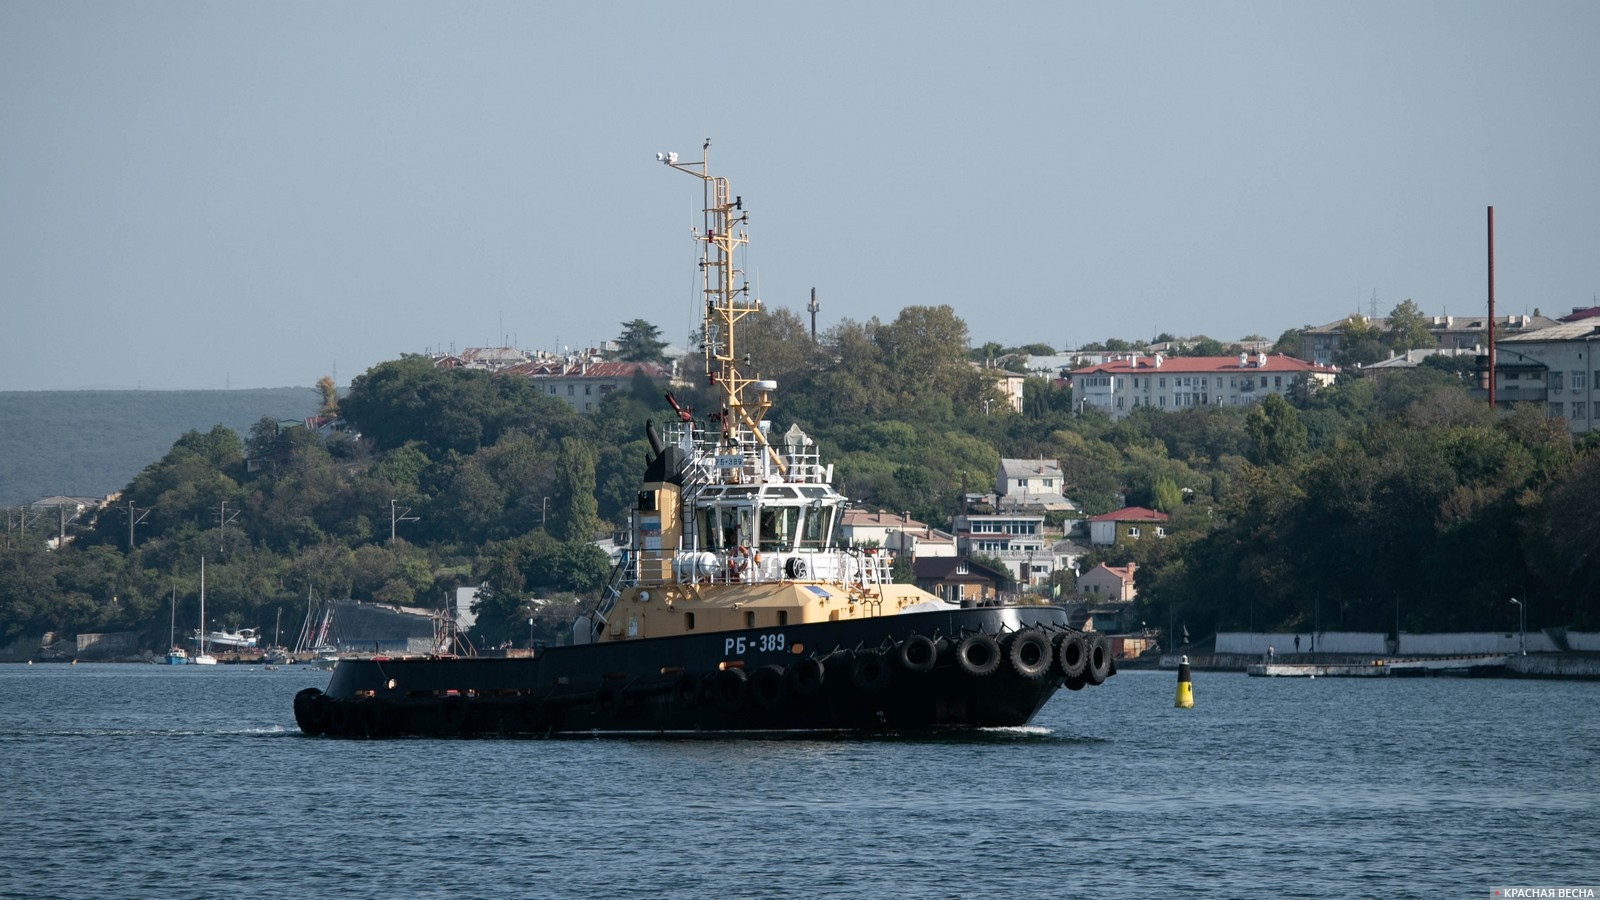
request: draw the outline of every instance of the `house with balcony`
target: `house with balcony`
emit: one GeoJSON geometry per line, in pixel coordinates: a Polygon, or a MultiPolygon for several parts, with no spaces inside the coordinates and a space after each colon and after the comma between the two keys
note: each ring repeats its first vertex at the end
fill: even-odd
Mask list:
{"type": "Polygon", "coordinates": [[[969,513],[955,517],[954,527],[958,554],[963,556],[976,554],[997,559],[1005,564],[1012,579],[1023,585],[1043,584],[1056,569],[1056,560],[1052,549],[1055,541],[1045,535],[1045,516],[1041,513],[1013,512],[969,513]]]}
{"type": "Polygon", "coordinates": [[[1165,538],[1169,516],[1161,512],[1141,507],[1127,507],[1089,519],[1090,539],[1093,546],[1112,546],[1120,541],[1141,539],[1149,537],[1165,538]]]}
{"type": "Polygon", "coordinates": [[[1298,384],[1307,383],[1313,387],[1332,383],[1339,372],[1329,366],[1313,364],[1282,355],[1240,353],[1237,357],[1177,357],[1129,355],[1072,371],[1069,381],[1075,400],[1120,420],[1141,406],[1165,412],[1201,406],[1248,406],[1271,394],[1286,394],[1298,384]]]}
{"type": "MultiPolygon", "coordinates": [[[[1574,320],[1531,332],[1511,335],[1497,340],[1494,378],[1496,407],[1508,409],[1517,405],[1530,404],[1538,407],[1551,419],[1563,419],[1569,432],[1575,435],[1593,432],[1600,421],[1600,364],[1595,354],[1600,351],[1600,318],[1580,317],[1574,320]]],[[[1488,361],[1485,355],[1478,358],[1480,388],[1474,394],[1485,396],[1488,377],[1488,361]]]]}

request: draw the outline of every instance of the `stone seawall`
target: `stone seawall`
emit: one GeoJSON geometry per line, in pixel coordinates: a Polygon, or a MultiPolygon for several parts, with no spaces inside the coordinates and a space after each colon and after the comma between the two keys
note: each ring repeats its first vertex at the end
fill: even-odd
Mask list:
{"type": "MultiPolygon", "coordinates": [[[[1497,667],[1498,672],[1506,677],[1582,680],[1600,680],[1600,654],[1586,653],[1542,653],[1536,654],[1507,656],[1503,667],[1497,667]]],[[[1278,654],[1274,661],[1279,665],[1339,668],[1360,667],[1375,667],[1374,660],[1381,659],[1392,662],[1398,668],[1412,668],[1403,656],[1389,657],[1337,654],[1278,654]]],[[[1198,671],[1224,671],[1245,672],[1251,666],[1258,666],[1266,662],[1265,656],[1254,654],[1187,654],[1191,668],[1198,671]]],[[[1165,654],[1160,657],[1159,668],[1163,670],[1177,670],[1182,654],[1165,654]]]]}
{"type": "Polygon", "coordinates": [[[1588,654],[1531,654],[1526,656],[1510,656],[1507,660],[1507,674],[1516,677],[1562,679],[1600,680],[1600,655],[1588,654]]]}

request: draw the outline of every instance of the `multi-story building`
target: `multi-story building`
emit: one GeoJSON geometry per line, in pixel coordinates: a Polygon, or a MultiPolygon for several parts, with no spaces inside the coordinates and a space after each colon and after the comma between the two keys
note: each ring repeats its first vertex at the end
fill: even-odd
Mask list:
{"type": "Polygon", "coordinates": [[[1064,485],[1063,473],[1057,460],[1041,459],[1002,459],[997,470],[995,486],[995,508],[1000,511],[1029,510],[1038,512],[1049,511],[1069,511],[1077,508],[1062,493],[1064,485]]]}
{"type": "MultiPolygon", "coordinates": [[[[1426,321],[1428,329],[1442,349],[1460,350],[1488,346],[1489,320],[1487,316],[1433,316],[1426,321]]],[[[1338,321],[1307,329],[1301,335],[1300,357],[1322,366],[1331,365],[1340,347],[1351,316],[1338,321]]],[[[1494,317],[1496,337],[1534,331],[1556,324],[1556,320],[1540,315],[1510,315],[1494,317]]],[[[1387,332],[1390,326],[1388,318],[1360,316],[1362,321],[1379,332],[1387,332]]]]}
{"type": "Polygon", "coordinates": [[[1143,406],[1168,411],[1199,406],[1242,406],[1252,404],[1269,394],[1285,394],[1297,383],[1331,384],[1338,370],[1281,355],[1239,353],[1237,357],[1175,357],[1130,355],[1072,371],[1069,382],[1076,402],[1102,410],[1116,419],[1126,417],[1133,409],[1143,406]]]}
{"type": "Polygon", "coordinates": [[[561,399],[578,412],[589,412],[615,390],[628,387],[636,376],[641,375],[656,381],[670,380],[674,374],[668,366],[652,362],[622,362],[616,361],[596,362],[581,360],[532,362],[509,367],[501,371],[502,376],[521,375],[527,377],[551,397],[561,399]]]}
{"type": "MultiPolygon", "coordinates": [[[[1595,355],[1600,349],[1600,319],[1580,318],[1534,332],[1512,335],[1496,341],[1495,392],[1496,405],[1505,409],[1517,404],[1536,404],[1551,418],[1563,418],[1571,434],[1582,434],[1595,430],[1600,422],[1600,360],[1595,355]]],[[[1480,385],[1487,382],[1487,356],[1480,356],[1480,385]]]]}
{"type": "Polygon", "coordinates": [[[974,554],[996,559],[1004,563],[1015,581],[1023,585],[1044,583],[1055,569],[1054,541],[1044,537],[1044,515],[1021,512],[998,512],[989,514],[965,514],[956,517],[954,526],[958,554],[965,556],[974,554]]]}

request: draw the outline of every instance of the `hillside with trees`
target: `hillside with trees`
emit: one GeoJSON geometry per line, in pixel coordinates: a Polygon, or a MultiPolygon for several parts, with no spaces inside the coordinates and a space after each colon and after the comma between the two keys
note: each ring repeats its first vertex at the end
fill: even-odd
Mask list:
{"type": "MultiPolygon", "coordinates": [[[[1001,400],[990,377],[968,363],[968,326],[947,307],[909,307],[892,321],[841,322],[813,343],[798,316],[783,309],[751,316],[740,340],[759,376],[780,381],[773,432],[798,424],[816,439],[842,490],[867,507],[909,512],[925,522],[948,523],[962,491],[988,491],[1000,457],[1059,459],[1071,495],[1092,515],[1128,504],[1158,508],[1172,516],[1168,537],[1100,550],[1087,562],[1139,563],[1140,616],[1154,625],[1181,624],[1200,635],[1216,629],[1308,628],[1401,630],[1504,629],[1516,621],[1506,597],[1533,597],[1529,625],[1596,626],[1600,573],[1591,507],[1600,490],[1600,457],[1593,441],[1575,445],[1561,425],[1529,412],[1500,417],[1469,399],[1460,375],[1441,366],[1377,380],[1355,379],[1246,407],[1193,407],[1167,413],[1141,408],[1122,421],[1074,410],[1070,392],[1049,379],[1027,379],[1021,414],[1001,400]]],[[[207,559],[208,607],[229,628],[300,621],[309,595],[435,607],[457,585],[482,585],[474,640],[483,646],[526,636],[529,597],[553,598],[563,610],[598,590],[609,570],[593,539],[625,524],[645,463],[644,421],[667,417],[662,385],[641,380],[582,416],[522,378],[435,367],[425,358],[405,357],[372,367],[337,402],[349,430],[325,436],[263,417],[243,435],[223,426],[190,430],[125,485],[124,501],[147,513],[131,531],[126,507],[103,510],[60,552],[11,531],[0,548],[0,643],[45,632],[147,630],[153,650],[165,638],[168,597],[177,590],[181,617],[192,615],[200,557],[207,559]]],[[[677,389],[677,399],[703,420],[716,402],[704,389],[677,389]]],[[[559,641],[566,622],[542,614],[538,637],[559,641]]],[[[648,324],[636,319],[625,327],[648,336],[648,324]]]]}

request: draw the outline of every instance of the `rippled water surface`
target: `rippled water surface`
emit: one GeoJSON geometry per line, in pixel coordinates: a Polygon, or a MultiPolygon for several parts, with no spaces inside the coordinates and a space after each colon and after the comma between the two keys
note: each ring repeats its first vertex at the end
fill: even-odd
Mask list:
{"type": "Polygon", "coordinates": [[[1487,896],[1491,884],[1599,884],[1600,684],[1486,680],[1252,679],[1241,675],[1196,673],[1196,709],[1173,710],[1174,674],[1123,672],[1102,688],[1057,695],[1031,727],[943,738],[800,741],[423,740],[348,742],[300,737],[291,717],[294,692],[326,683],[326,673],[289,668],[0,665],[0,895],[26,897],[716,897],[1487,896]]]}

